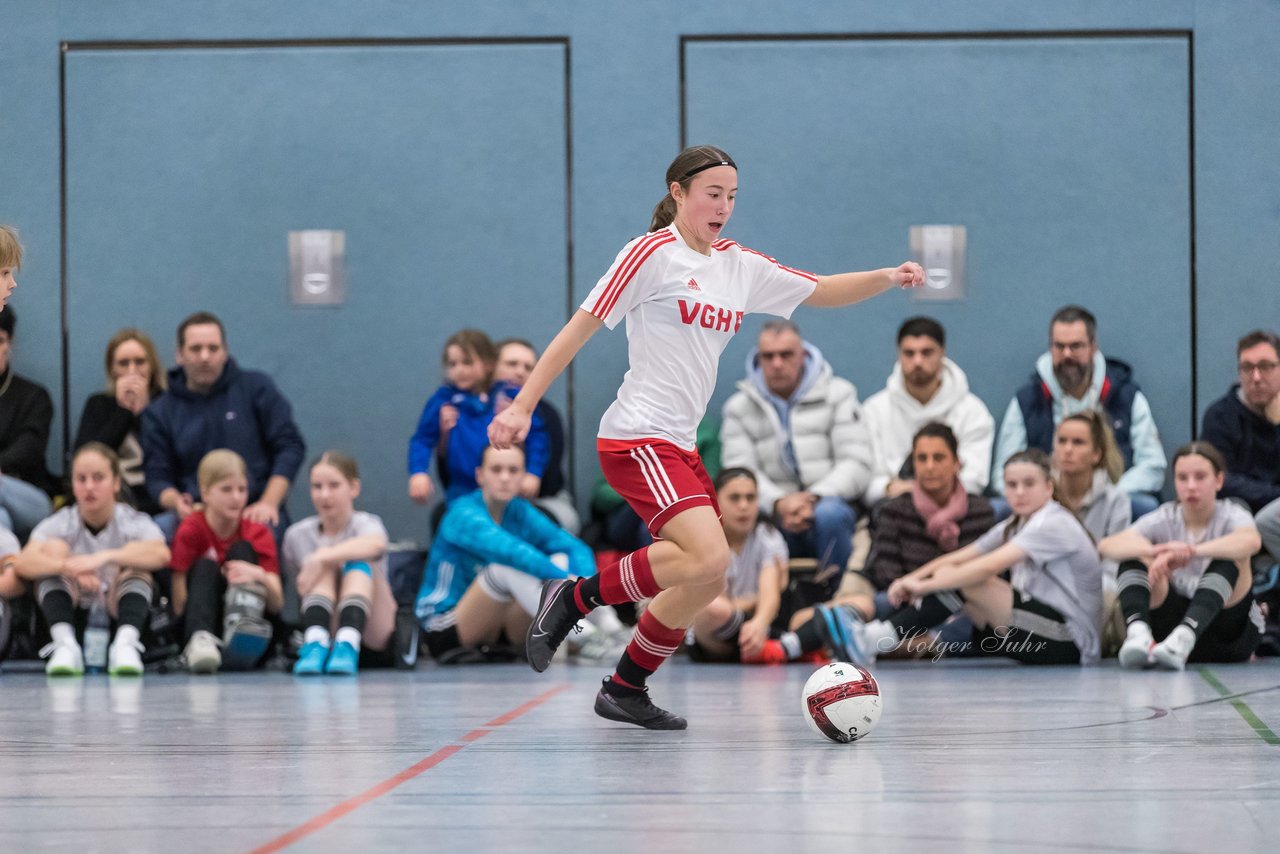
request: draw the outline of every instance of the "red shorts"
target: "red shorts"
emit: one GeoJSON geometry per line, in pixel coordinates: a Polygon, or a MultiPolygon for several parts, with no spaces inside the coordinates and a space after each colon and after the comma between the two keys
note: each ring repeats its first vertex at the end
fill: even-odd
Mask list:
{"type": "Polygon", "coordinates": [[[686,452],[668,441],[659,439],[639,440],[597,439],[597,447],[603,474],[608,483],[621,495],[644,522],[654,537],[669,520],[682,511],[696,506],[711,506],[719,516],[720,512],[713,484],[697,452],[686,452]]]}

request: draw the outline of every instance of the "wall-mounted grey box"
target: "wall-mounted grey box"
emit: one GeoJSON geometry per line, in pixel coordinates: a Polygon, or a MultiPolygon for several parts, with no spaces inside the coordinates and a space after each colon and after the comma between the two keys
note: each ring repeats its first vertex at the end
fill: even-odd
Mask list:
{"type": "Polygon", "coordinates": [[[344,231],[319,230],[290,231],[288,240],[290,271],[289,282],[290,300],[294,305],[309,306],[321,306],[341,305],[345,298],[345,235],[344,231]]]}
{"type": "Polygon", "coordinates": [[[965,226],[955,225],[917,225],[909,228],[909,249],[911,258],[921,264],[926,274],[925,286],[911,290],[913,300],[946,301],[963,299],[966,293],[966,282],[965,259],[967,234],[965,226]]]}

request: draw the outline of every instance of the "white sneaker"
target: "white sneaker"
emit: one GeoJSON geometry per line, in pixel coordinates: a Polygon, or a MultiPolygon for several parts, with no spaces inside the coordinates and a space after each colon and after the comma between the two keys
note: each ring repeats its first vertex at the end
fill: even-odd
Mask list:
{"type": "Polygon", "coordinates": [[[613,636],[599,629],[596,629],[580,636],[583,640],[567,644],[579,661],[597,663],[618,658],[625,646],[618,643],[613,636]]]}
{"type": "Polygon", "coordinates": [[[1184,671],[1187,660],[1195,645],[1196,640],[1194,632],[1188,627],[1184,625],[1179,625],[1162,641],[1152,649],[1152,658],[1161,669],[1184,671]]]}
{"type": "Polygon", "coordinates": [[[108,674],[114,676],[142,676],[144,669],[141,654],[146,647],[139,641],[117,639],[110,646],[108,650],[108,674]]]}
{"type": "Polygon", "coordinates": [[[82,650],[79,644],[73,640],[68,642],[52,642],[40,650],[40,657],[47,657],[46,673],[50,676],[78,676],[83,675],[84,670],[82,650]]]}
{"type": "Polygon", "coordinates": [[[196,673],[213,673],[220,668],[222,661],[219,642],[211,632],[201,630],[194,633],[184,649],[183,657],[189,671],[196,673]]]}
{"type": "Polygon", "coordinates": [[[1118,652],[1118,658],[1120,666],[1125,669],[1142,669],[1153,664],[1152,653],[1155,643],[1149,626],[1144,622],[1138,621],[1128,626],[1126,638],[1118,652]]]}

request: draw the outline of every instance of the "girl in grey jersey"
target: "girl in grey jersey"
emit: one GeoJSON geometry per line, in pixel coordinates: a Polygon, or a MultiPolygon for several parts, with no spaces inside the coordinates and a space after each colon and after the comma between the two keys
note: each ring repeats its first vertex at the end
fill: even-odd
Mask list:
{"type": "Polygon", "coordinates": [[[150,517],[115,499],[121,488],[120,462],[113,450],[93,441],[77,450],[70,471],[75,504],[60,510],[38,524],[17,560],[17,574],[34,583],[36,596],[50,629],[52,641],[41,653],[48,658],[46,673],[55,676],[75,676],[84,673],[83,655],[76,631],[76,609],[89,610],[99,598],[117,625],[108,653],[108,671],[113,675],[141,675],[143,671],[141,633],[149,613],[153,587],[150,573],[169,564],[170,554],[162,531],[150,517]]]}
{"type": "Polygon", "coordinates": [[[1119,600],[1127,626],[1126,638],[1119,652],[1121,667],[1136,669],[1153,665],[1181,671],[1187,662],[1237,662],[1249,659],[1261,638],[1262,617],[1253,599],[1250,557],[1262,546],[1259,534],[1249,511],[1230,501],[1216,499],[1226,477],[1223,456],[1209,443],[1194,442],[1179,448],[1173,459],[1177,501],[1164,504],[1126,530],[1102,541],[1099,547],[1104,557],[1120,561],[1119,600]]]}
{"type": "Polygon", "coordinates": [[[1099,658],[1102,599],[1102,568],[1092,539],[1074,516],[1054,500],[1049,458],[1037,448],[1010,456],[1003,469],[1005,493],[1014,515],[965,548],[942,556],[894,582],[888,590],[890,600],[898,609],[890,618],[858,626],[857,639],[868,659],[895,647],[902,640],[932,628],[963,608],[976,625],[974,641],[979,652],[1036,664],[1092,664],[1099,658]],[[998,577],[1007,569],[1012,571],[1011,584],[998,577]]]}
{"type": "Polygon", "coordinates": [[[385,650],[394,630],[396,605],[387,580],[387,531],[378,516],[355,510],[354,503],[361,491],[357,465],[353,459],[336,451],[326,451],[312,465],[309,473],[311,498],[318,514],[289,526],[283,542],[284,568],[296,581],[305,629],[304,643],[293,671],[299,675],[354,675],[357,671],[361,647],[376,651],[385,650]]]}
{"type": "Polygon", "coordinates": [[[757,483],[754,473],[744,468],[726,468],[713,481],[722,515],[722,524],[731,553],[730,565],[726,575],[726,590],[696,616],[691,627],[694,638],[694,655],[697,660],[758,662],[782,605],[782,593],[787,583],[788,550],[782,535],[760,517],[757,483]]]}

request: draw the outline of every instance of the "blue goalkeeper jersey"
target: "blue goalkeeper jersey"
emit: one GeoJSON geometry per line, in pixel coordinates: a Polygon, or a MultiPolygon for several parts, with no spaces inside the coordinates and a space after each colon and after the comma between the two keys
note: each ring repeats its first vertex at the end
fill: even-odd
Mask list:
{"type": "Polygon", "coordinates": [[[507,565],[541,579],[592,576],[596,571],[593,553],[586,544],[557,526],[527,500],[518,496],[508,504],[500,524],[489,515],[482,492],[477,491],[453,501],[444,516],[431,547],[415,608],[418,620],[428,631],[441,627],[438,618],[451,612],[479,573],[489,564],[507,565]],[[556,566],[549,556],[558,553],[566,554],[570,563],[567,572],[556,566]]]}

